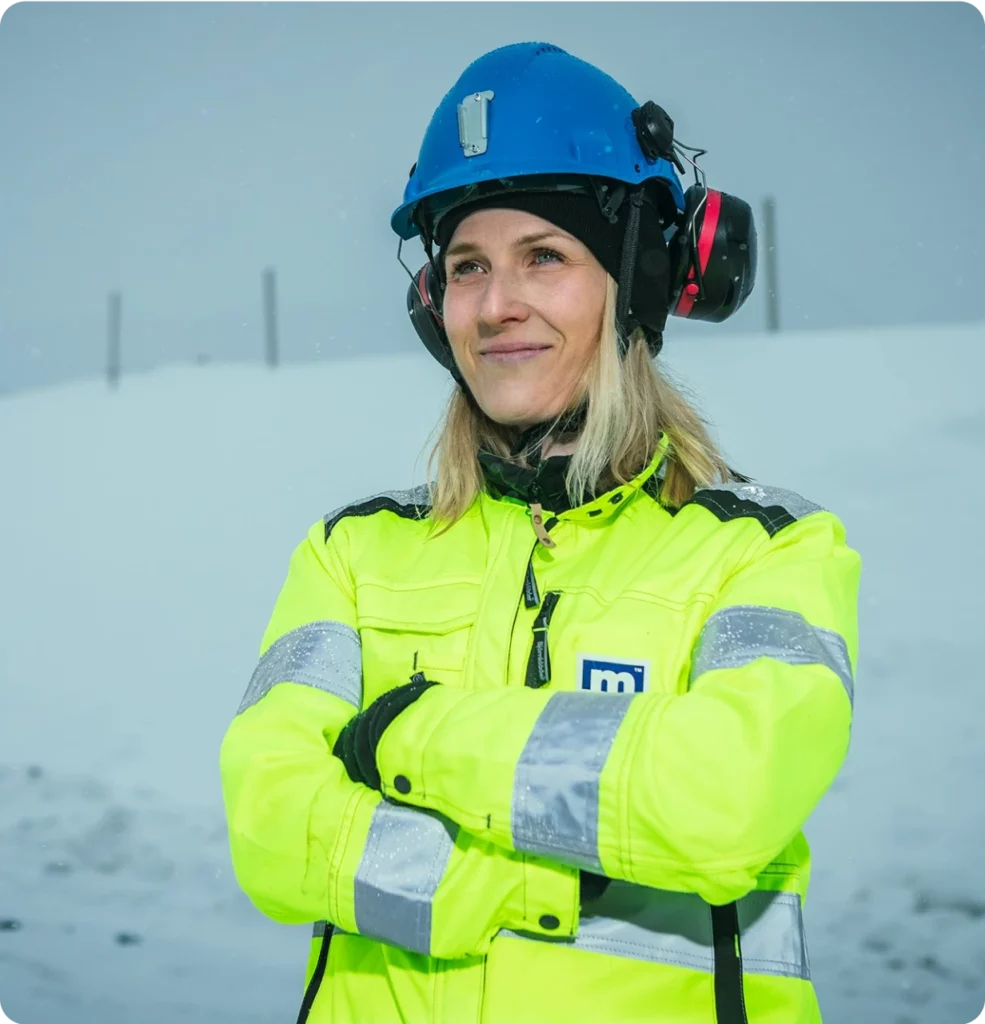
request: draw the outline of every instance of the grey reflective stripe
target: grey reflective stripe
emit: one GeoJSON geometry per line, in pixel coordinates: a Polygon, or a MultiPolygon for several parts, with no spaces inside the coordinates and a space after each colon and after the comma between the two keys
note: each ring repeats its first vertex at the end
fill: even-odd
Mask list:
{"type": "Polygon", "coordinates": [[[313,938],[319,938],[324,936],[328,926],[328,922],[324,920],[314,922],[313,929],[313,938]]]}
{"type": "Polygon", "coordinates": [[[259,701],[278,682],[291,682],[310,686],[337,696],[359,709],[362,698],[361,645],[357,632],[346,624],[333,621],[319,621],[298,627],[276,640],[261,657],[236,714],[241,713],[259,701]]]}
{"type": "MultiPolygon", "coordinates": [[[[710,906],[696,894],[665,891],[613,880],[603,896],[591,906],[593,913],[581,917],[575,938],[547,941],[591,952],[714,973],[715,960],[710,906]]],[[[740,930],[740,947],[744,972],[811,980],[799,895],[795,893],[753,892],[737,901],[740,930]]],[[[503,929],[500,936],[542,941],[541,937],[503,929]]]]}
{"type": "Polygon", "coordinates": [[[387,509],[408,518],[416,519],[422,517],[430,511],[432,503],[429,487],[425,484],[408,490],[387,490],[337,508],[323,516],[324,534],[326,541],[337,523],[348,516],[368,516],[387,509]]]}
{"type": "Polygon", "coordinates": [[[742,667],[763,656],[792,665],[823,664],[830,668],[840,679],[852,704],[854,695],[853,676],[846,642],[837,632],[811,626],[801,614],[787,610],[769,607],[737,605],[725,608],[713,614],[704,625],[698,639],[692,664],[691,683],[708,670],[742,667]]]}
{"type": "Polygon", "coordinates": [[[599,783],[601,773],[616,734],[634,696],[561,691],[552,696],[537,720],[518,761],[515,773],[512,806],[512,838],[515,849],[547,856],[597,872],[601,870],[598,846],[599,783]]]}
{"type": "Polygon", "coordinates": [[[780,506],[796,520],[825,509],[795,492],[781,488],[764,486],[748,483],[724,483],[714,485],[714,487],[700,489],[711,491],[728,491],[743,500],[752,502],[766,508],[780,506]]]}
{"type": "Polygon", "coordinates": [[[375,810],[364,851],[355,877],[355,917],[359,934],[423,954],[430,954],[432,901],[448,863],[454,844],[453,824],[435,813],[392,803],[384,798],[375,810]]]}
{"type": "Polygon", "coordinates": [[[756,891],[737,901],[743,969],[750,973],[782,976],[810,980],[810,967],[800,897],[795,893],[776,893],[756,891]]]}

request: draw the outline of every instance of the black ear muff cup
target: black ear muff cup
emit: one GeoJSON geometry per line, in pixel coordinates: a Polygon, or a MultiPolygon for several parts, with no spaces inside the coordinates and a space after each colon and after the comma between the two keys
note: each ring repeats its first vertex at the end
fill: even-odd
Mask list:
{"type": "Polygon", "coordinates": [[[427,262],[418,272],[408,288],[407,297],[408,312],[416,333],[431,355],[461,384],[461,377],[450,346],[439,311],[441,306],[441,293],[432,264],[427,262]]]}
{"type": "Polygon", "coordinates": [[[757,258],[757,243],[754,219],[749,204],[734,196],[695,185],[686,190],[683,223],[672,244],[676,267],[671,307],[675,316],[720,323],[737,311],[752,292],[755,281],[757,258]]]}

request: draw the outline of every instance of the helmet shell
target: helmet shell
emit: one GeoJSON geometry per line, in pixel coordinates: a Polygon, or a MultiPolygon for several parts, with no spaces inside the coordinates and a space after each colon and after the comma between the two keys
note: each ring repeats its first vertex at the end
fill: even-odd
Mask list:
{"type": "Polygon", "coordinates": [[[678,212],[684,209],[684,192],[673,165],[661,156],[649,161],[639,145],[631,114],[638,105],[633,96],[607,74],[550,43],[527,42],[509,45],[489,52],[470,64],[440,103],[430,121],[401,203],[391,217],[391,227],[405,241],[421,233],[413,215],[421,202],[446,191],[485,182],[535,175],[577,175],[611,179],[632,185],[656,179],[666,184],[678,212]],[[487,109],[487,149],[481,154],[466,156],[460,141],[458,105],[470,95],[492,92],[487,109]]]}

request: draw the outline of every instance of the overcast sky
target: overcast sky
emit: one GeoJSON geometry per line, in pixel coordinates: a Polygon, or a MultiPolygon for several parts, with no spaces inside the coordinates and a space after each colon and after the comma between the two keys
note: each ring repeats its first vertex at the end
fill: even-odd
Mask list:
{"type": "MultiPolygon", "coordinates": [[[[764,195],[777,198],[781,320],[797,345],[810,341],[804,328],[981,320],[985,213],[985,20],[966,3],[28,3],[7,9],[0,30],[0,393],[104,372],[107,293],[123,292],[123,371],[192,360],[262,359],[261,278],[265,266],[277,267],[283,359],[312,360],[363,351],[406,351],[417,342],[405,313],[406,285],[389,224],[431,113],[469,61],[495,46],[526,39],[552,41],[617,77],[641,103],[651,98],[669,110],[682,142],[705,148],[709,184],[746,198],[759,213],[764,195]]],[[[727,325],[671,324],[667,345],[699,344],[708,333],[758,331],[766,324],[763,280],[747,304],[727,325]]]]}

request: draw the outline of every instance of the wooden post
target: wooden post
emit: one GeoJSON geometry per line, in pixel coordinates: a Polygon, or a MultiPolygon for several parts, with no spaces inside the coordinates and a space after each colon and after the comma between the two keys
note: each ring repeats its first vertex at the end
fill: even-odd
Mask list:
{"type": "Polygon", "coordinates": [[[777,268],[777,250],[775,204],[773,197],[766,197],[763,203],[763,217],[765,285],[767,312],[767,330],[772,333],[779,332],[780,325],[777,268]]]}
{"type": "Polygon", "coordinates": [[[114,291],[109,294],[108,303],[107,360],[107,383],[112,388],[117,388],[119,383],[121,356],[121,313],[122,299],[120,291],[114,291]]]}
{"type": "Polygon", "coordinates": [[[276,276],[273,268],[268,268],[264,271],[263,290],[266,348],[266,360],[269,367],[275,368],[278,363],[277,301],[276,300],[276,276]]]}

